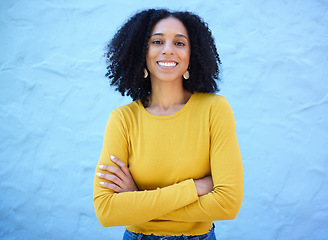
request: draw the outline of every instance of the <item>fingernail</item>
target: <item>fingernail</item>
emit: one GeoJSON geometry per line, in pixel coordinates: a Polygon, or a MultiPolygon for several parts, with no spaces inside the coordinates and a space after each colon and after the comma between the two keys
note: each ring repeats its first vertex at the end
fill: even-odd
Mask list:
{"type": "Polygon", "coordinates": [[[101,173],[97,173],[95,174],[99,177],[101,177],[102,174],[101,173]]]}
{"type": "Polygon", "coordinates": [[[103,169],[104,165],[99,165],[99,168],[102,169],[103,169]]]}
{"type": "Polygon", "coordinates": [[[106,183],[104,182],[100,182],[100,185],[104,185],[106,183]]]}
{"type": "Polygon", "coordinates": [[[111,160],[115,160],[115,158],[112,154],[110,157],[111,160]]]}

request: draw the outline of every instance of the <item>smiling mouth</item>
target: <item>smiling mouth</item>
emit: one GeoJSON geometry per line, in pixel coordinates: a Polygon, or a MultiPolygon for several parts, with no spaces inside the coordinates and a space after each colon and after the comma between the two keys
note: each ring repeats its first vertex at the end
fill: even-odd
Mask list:
{"type": "Polygon", "coordinates": [[[164,67],[174,67],[179,63],[175,62],[163,62],[159,61],[157,62],[159,66],[164,67]]]}

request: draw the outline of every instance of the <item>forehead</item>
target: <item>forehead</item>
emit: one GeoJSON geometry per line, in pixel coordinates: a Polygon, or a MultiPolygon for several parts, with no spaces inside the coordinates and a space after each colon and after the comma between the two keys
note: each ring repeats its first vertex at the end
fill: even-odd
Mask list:
{"type": "Polygon", "coordinates": [[[187,30],[181,21],[173,17],[167,17],[169,18],[162,19],[158,22],[156,24],[153,29],[151,34],[157,33],[170,34],[174,34],[174,35],[178,34],[182,34],[186,36],[188,36],[188,34],[187,30]]]}

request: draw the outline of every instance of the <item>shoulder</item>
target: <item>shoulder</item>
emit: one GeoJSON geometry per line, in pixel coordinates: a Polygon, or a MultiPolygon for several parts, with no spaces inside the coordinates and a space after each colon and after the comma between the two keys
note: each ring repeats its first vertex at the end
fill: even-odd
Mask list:
{"type": "Polygon", "coordinates": [[[203,108],[210,109],[208,110],[215,109],[220,109],[231,108],[230,105],[227,100],[224,96],[210,93],[197,93],[195,97],[199,105],[203,108]]]}
{"type": "Polygon", "coordinates": [[[197,93],[196,97],[196,101],[198,106],[197,109],[200,114],[204,116],[208,116],[211,124],[215,124],[229,122],[234,122],[234,115],[231,107],[227,100],[224,96],[208,93],[197,93]]]}
{"type": "Polygon", "coordinates": [[[123,105],[114,109],[111,113],[109,117],[111,119],[114,121],[118,121],[123,122],[130,121],[136,118],[137,118],[138,115],[142,106],[143,105],[139,102],[141,101],[134,101],[128,104],[124,105],[123,105]]]}
{"type": "Polygon", "coordinates": [[[140,107],[140,105],[139,101],[134,101],[128,104],[124,105],[123,105],[114,109],[112,113],[117,114],[124,114],[122,115],[130,114],[134,112],[139,111],[140,107]]]}

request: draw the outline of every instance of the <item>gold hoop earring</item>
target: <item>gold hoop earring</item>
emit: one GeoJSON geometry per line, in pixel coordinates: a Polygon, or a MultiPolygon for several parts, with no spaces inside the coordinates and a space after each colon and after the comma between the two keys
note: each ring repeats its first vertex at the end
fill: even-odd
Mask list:
{"type": "Polygon", "coordinates": [[[144,78],[147,78],[148,76],[148,72],[146,68],[144,68],[144,78]]]}
{"type": "Polygon", "coordinates": [[[190,74],[188,70],[183,74],[183,78],[187,80],[188,78],[189,80],[190,74]]]}

